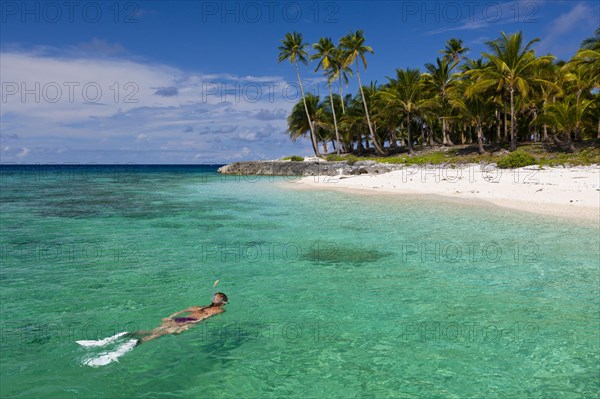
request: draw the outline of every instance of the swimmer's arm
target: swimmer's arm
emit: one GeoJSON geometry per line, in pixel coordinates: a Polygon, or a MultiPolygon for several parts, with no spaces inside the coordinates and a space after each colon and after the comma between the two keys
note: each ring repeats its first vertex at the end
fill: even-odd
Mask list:
{"type": "Polygon", "coordinates": [[[165,319],[172,319],[174,317],[184,313],[188,313],[192,311],[191,308],[187,308],[189,309],[185,309],[172,314],[165,319]]]}
{"type": "Polygon", "coordinates": [[[166,318],[162,319],[166,321],[167,320],[174,318],[174,317],[184,313],[196,312],[201,311],[208,308],[209,307],[197,306],[192,306],[188,308],[172,314],[166,318]]]}

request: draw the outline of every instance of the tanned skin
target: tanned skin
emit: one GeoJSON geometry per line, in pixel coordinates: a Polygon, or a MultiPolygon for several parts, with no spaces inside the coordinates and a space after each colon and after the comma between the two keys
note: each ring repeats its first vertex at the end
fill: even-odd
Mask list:
{"type": "Polygon", "coordinates": [[[131,334],[139,340],[139,344],[144,343],[164,335],[171,334],[178,334],[191,328],[202,321],[210,317],[224,312],[223,306],[227,303],[227,298],[225,294],[218,293],[213,296],[212,304],[208,306],[193,306],[175,313],[166,318],[162,318],[162,324],[158,327],[152,330],[146,331],[138,331],[131,334]],[[183,322],[177,322],[174,317],[187,313],[186,318],[195,319],[183,322]]]}

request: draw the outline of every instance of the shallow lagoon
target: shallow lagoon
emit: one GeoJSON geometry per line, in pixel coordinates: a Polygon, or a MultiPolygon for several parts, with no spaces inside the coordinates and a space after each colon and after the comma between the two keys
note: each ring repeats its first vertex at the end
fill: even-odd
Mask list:
{"type": "Polygon", "coordinates": [[[214,167],[171,167],[115,166],[64,170],[41,167],[2,169],[0,214],[2,227],[0,387],[2,397],[341,397],[589,397],[599,390],[599,227],[525,213],[424,198],[373,196],[323,191],[293,191],[282,178],[245,178],[216,175],[214,167]],[[76,339],[99,339],[120,331],[153,328],[165,316],[191,305],[208,303],[215,279],[231,299],[226,312],[181,335],[164,337],[139,347],[107,367],[91,368],[80,364],[89,351],[74,344],[76,339]]]}

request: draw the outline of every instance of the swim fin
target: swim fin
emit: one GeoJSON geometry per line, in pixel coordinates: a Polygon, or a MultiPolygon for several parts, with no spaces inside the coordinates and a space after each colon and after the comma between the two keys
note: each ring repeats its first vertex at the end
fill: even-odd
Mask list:
{"type": "Polygon", "coordinates": [[[80,345],[86,347],[91,347],[104,346],[108,344],[112,343],[116,341],[123,336],[129,333],[127,332],[122,332],[113,336],[100,340],[80,340],[75,342],[79,344],[80,345]]]}
{"type": "Polygon", "coordinates": [[[95,367],[107,365],[114,361],[118,362],[118,358],[122,356],[132,350],[138,343],[138,339],[130,339],[118,347],[114,351],[108,352],[104,352],[99,355],[95,357],[89,357],[83,359],[82,364],[93,367],[95,367]]]}

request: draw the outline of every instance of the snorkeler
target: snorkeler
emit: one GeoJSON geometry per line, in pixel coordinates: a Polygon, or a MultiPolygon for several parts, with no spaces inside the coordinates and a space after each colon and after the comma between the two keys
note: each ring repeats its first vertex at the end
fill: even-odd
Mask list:
{"type": "Polygon", "coordinates": [[[214,294],[210,305],[206,306],[193,306],[175,313],[166,318],[162,319],[162,324],[158,327],[150,331],[123,332],[101,340],[85,340],[75,341],[80,345],[86,347],[102,347],[120,341],[120,345],[110,352],[103,352],[94,357],[87,357],[83,359],[83,364],[91,366],[101,366],[109,364],[141,344],[167,334],[178,334],[189,329],[204,320],[214,315],[219,314],[224,312],[223,306],[228,303],[228,297],[223,293],[219,292],[214,294]],[[189,314],[184,317],[174,317],[187,313],[189,314]],[[123,343],[121,339],[127,339],[123,343]]]}
{"type": "Polygon", "coordinates": [[[166,318],[162,319],[163,323],[158,327],[149,331],[138,331],[129,335],[138,339],[138,345],[167,334],[178,334],[187,330],[202,321],[214,315],[224,312],[223,306],[228,303],[228,298],[224,293],[218,292],[213,295],[212,302],[209,306],[202,307],[198,306],[193,306],[175,313],[166,318]],[[185,317],[174,317],[185,313],[190,313],[185,317]]]}

